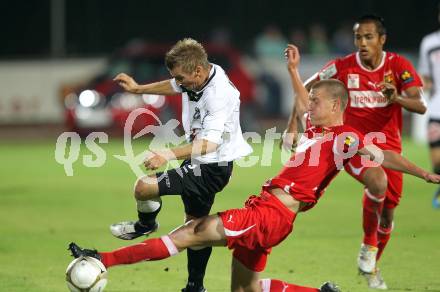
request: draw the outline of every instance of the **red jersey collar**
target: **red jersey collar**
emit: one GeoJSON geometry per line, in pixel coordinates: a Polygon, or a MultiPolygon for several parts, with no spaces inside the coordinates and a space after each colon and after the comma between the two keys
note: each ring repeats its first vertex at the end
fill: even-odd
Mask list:
{"type": "Polygon", "coordinates": [[[369,72],[373,72],[377,71],[382,68],[385,62],[387,55],[386,51],[383,51],[382,54],[382,58],[381,62],[378,67],[373,70],[368,69],[363,66],[361,61],[360,59],[359,52],[356,52],[356,61],[359,66],[360,67],[365,71],[369,72]]]}

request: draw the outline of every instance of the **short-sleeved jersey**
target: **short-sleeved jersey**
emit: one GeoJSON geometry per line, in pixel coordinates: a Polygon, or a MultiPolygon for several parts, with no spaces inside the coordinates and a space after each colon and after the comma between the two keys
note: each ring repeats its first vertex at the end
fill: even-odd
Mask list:
{"type": "Polygon", "coordinates": [[[361,133],[349,126],[343,125],[331,127],[309,127],[302,136],[298,144],[294,154],[284,166],[279,174],[267,182],[263,187],[265,189],[275,187],[280,188],[289,193],[296,199],[303,202],[310,203],[309,209],[314,205],[324,192],[326,188],[333,179],[350,159],[356,154],[358,150],[364,147],[363,141],[364,137],[361,133]]]}
{"type": "Polygon", "coordinates": [[[372,70],[365,68],[362,64],[358,53],[354,53],[342,58],[335,59],[327,64],[318,74],[318,79],[327,79],[332,78],[340,80],[345,84],[349,94],[349,101],[344,116],[344,124],[351,126],[365,135],[371,132],[382,132],[386,137],[386,143],[377,145],[383,149],[401,152],[402,113],[402,108],[399,104],[393,103],[389,103],[386,97],[382,94],[378,85],[382,82],[393,83],[396,87],[399,95],[408,88],[413,86],[422,87],[422,81],[412,65],[408,60],[398,54],[387,52],[383,52],[382,62],[376,69],[372,70]]]}
{"type": "Polygon", "coordinates": [[[251,153],[252,149],[248,143],[244,140],[241,129],[239,116],[240,110],[240,93],[229,79],[223,69],[219,65],[212,64],[208,79],[202,88],[198,91],[192,91],[178,84],[175,79],[171,79],[171,85],[176,92],[182,92],[182,121],[187,141],[191,142],[195,139],[205,139],[219,145],[216,151],[196,158],[203,163],[212,163],[226,161],[231,161],[247,155],[251,153]]]}
{"type": "Polygon", "coordinates": [[[440,119],[440,31],[438,31],[425,36],[423,39],[420,46],[419,69],[419,73],[423,76],[431,77],[432,83],[431,96],[429,102],[428,110],[428,114],[431,118],[436,119],[440,119]]]}

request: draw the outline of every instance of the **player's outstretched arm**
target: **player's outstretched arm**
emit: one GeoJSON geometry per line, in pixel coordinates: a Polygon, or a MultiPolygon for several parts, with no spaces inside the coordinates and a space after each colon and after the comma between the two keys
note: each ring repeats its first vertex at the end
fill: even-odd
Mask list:
{"type": "Polygon", "coordinates": [[[291,44],[289,44],[285,50],[285,55],[287,63],[287,67],[293,89],[296,94],[295,99],[294,109],[294,113],[298,116],[302,117],[307,110],[308,98],[308,91],[302,82],[301,77],[299,71],[300,59],[300,55],[299,51],[297,47],[291,44]]]}
{"type": "Polygon", "coordinates": [[[290,43],[285,50],[285,54],[287,65],[287,67],[291,81],[292,86],[295,93],[294,104],[288,121],[287,126],[280,145],[284,148],[291,150],[295,145],[298,138],[298,128],[300,127],[304,129],[305,125],[304,115],[307,111],[308,97],[308,91],[302,81],[299,73],[300,55],[298,48],[290,43]]]}
{"type": "Polygon", "coordinates": [[[171,80],[165,80],[148,84],[141,85],[136,82],[132,77],[124,73],[119,73],[113,80],[115,81],[128,92],[136,94],[146,94],[169,95],[175,95],[180,93],[174,90],[171,84],[171,80]]]}
{"type": "Polygon", "coordinates": [[[399,154],[393,151],[389,150],[382,150],[376,146],[371,144],[366,146],[358,151],[359,154],[368,156],[371,161],[374,161],[383,167],[391,169],[418,177],[430,183],[440,183],[440,175],[433,174],[419,167],[399,154]]]}

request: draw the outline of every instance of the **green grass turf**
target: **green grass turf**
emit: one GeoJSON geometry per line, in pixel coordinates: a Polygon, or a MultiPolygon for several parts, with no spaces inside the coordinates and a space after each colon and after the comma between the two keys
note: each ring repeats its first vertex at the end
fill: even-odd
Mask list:
{"type": "MultiPolygon", "coordinates": [[[[19,143],[1,141],[0,146],[0,291],[67,291],[64,278],[65,269],[71,259],[66,249],[69,242],[74,241],[83,246],[109,250],[130,243],[113,238],[107,229],[110,224],[121,220],[135,218],[135,205],[131,194],[135,176],[126,164],[111,156],[123,153],[122,141],[110,139],[110,143],[104,147],[107,153],[107,163],[101,168],[85,168],[79,159],[74,165],[74,177],[66,176],[62,167],[54,159],[55,141],[19,143]]],[[[266,270],[261,276],[281,279],[299,284],[317,286],[329,279],[340,284],[344,291],[367,291],[364,281],[356,273],[356,258],[361,239],[361,186],[343,172],[332,184],[318,205],[309,212],[299,215],[296,221],[293,234],[272,252],[266,270]]],[[[431,208],[431,195],[436,187],[417,179],[405,176],[404,198],[396,213],[396,229],[380,264],[385,279],[391,291],[440,291],[440,242],[439,211],[431,208]]],[[[180,291],[186,281],[186,255],[182,254],[165,261],[140,263],[136,265],[116,267],[110,270],[107,291],[180,291]]],[[[231,182],[217,198],[213,211],[241,206],[249,194],[257,194],[263,181],[277,173],[280,165],[277,161],[270,167],[258,165],[252,168],[235,168],[231,182]]],[[[206,284],[209,291],[229,291],[231,253],[225,248],[215,248],[207,271],[206,284]]],[[[165,234],[183,221],[182,203],[178,197],[165,197],[162,211],[159,216],[161,227],[157,235],[165,234]]],[[[429,168],[427,147],[406,142],[404,147],[406,156],[425,168],[429,168]]],[[[82,144],[82,154],[91,154],[82,144]]],[[[144,145],[138,143],[135,148],[140,151],[144,145]]],[[[278,161],[279,153],[275,151],[273,157],[278,161]]],[[[261,152],[261,147],[255,146],[256,153],[261,152]]]]}

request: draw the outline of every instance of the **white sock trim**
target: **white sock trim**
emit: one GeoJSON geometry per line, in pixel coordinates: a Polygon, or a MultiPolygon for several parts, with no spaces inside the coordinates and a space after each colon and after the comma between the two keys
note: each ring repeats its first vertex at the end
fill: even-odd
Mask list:
{"type": "Polygon", "coordinates": [[[162,236],[161,239],[167,248],[171,256],[177,255],[179,252],[177,248],[170,238],[168,237],[170,236],[164,235],[166,236],[162,236]]]}
{"type": "Polygon", "coordinates": [[[367,197],[371,200],[375,202],[380,203],[384,201],[385,197],[385,195],[383,195],[379,198],[376,197],[372,195],[368,189],[366,187],[364,192],[367,197]]]}
{"type": "Polygon", "coordinates": [[[267,279],[262,279],[261,278],[260,283],[262,290],[262,292],[270,292],[271,280],[270,278],[265,278],[267,279]]]}
{"type": "Polygon", "coordinates": [[[137,206],[137,210],[142,213],[150,213],[154,212],[160,208],[161,204],[162,201],[160,197],[157,197],[146,201],[136,200],[137,206]]]}

